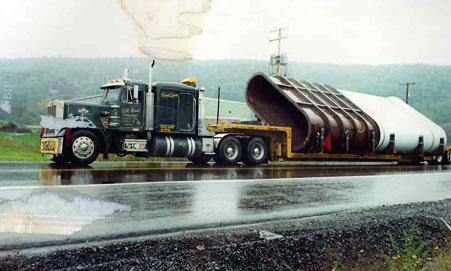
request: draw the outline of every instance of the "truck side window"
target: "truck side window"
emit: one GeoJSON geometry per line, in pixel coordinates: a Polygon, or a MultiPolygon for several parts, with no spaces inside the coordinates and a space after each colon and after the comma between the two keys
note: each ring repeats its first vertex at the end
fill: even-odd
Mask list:
{"type": "Polygon", "coordinates": [[[126,91],[124,91],[121,97],[121,101],[125,103],[142,103],[143,101],[143,92],[141,91],[138,92],[138,96],[136,99],[134,96],[134,90],[132,86],[128,86],[126,89],[126,91]]]}
{"type": "Polygon", "coordinates": [[[128,96],[127,92],[129,91],[125,90],[127,91],[123,91],[121,95],[121,102],[126,103],[127,101],[127,94],[128,96]]]}

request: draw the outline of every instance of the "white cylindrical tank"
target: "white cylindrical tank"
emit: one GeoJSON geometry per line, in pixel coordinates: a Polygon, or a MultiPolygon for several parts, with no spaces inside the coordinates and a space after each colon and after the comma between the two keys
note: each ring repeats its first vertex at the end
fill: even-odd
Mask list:
{"type": "Polygon", "coordinates": [[[380,130],[380,138],[376,147],[376,151],[384,151],[388,146],[390,142],[390,134],[395,134],[395,151],[406,153],[413,152],[418,146],[420,136],[423,136],[423,151],[431,153],[436,151],[439,145],[439,141],[440,137],[446,137],[443,129],[425,117],[418,121],[418,115],[422,115],[414,109],[404,103],[399,99],[395,97],[388,98],[342,90],[338,90],[367,114],[376,121],[380,130]]]}

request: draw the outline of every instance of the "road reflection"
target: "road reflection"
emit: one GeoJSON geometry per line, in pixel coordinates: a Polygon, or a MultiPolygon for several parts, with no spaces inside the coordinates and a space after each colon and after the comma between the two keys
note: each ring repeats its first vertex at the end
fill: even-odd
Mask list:
{"type": "Polygon", "coordinates": [[[400,166],[390,165],[354,166],[350,165],[340,166],[335,165],[329,166],[294,165],[269,165],[257,167],[231,167],[217,166],[213,164],[208,164],[201,166],[195,166],[191,164],[177,163],[128,163],[126,164],[96,165],[92,167],[59,166],[54,164],[47,164],[41,165],[38,169],[37,180],[40,185],[76,185],[122,183],[157,182],[180,181],[211,180],[259,179],[271,179],[313,177],[348,176],[413,173],[450,171],[451,167],[447,166],[400,166]]]}

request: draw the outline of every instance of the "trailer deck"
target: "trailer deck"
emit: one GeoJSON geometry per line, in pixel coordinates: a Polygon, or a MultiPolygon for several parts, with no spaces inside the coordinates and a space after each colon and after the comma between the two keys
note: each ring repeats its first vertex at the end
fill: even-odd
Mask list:
{"type": "MultiPolygon", "coordinates": [[[[318,161],[384,161],[388,162],[390,161],[402,163],[418,163],[422,161],[434,160],[436,156],[430,155],[419,155],[416,153],[407,154],[385,153],[371,153],[361,154],[339,153],[328,153],[323,150],[320,152],[305,153],[292,151],[292,129],[288,127],[261,125],[255,125],[232,123],[223,123],[219,124],[210,124],[207,129],[212,132],[218,133],[239,134],[246,136],[259,136],[267,139],[270,153],[270,161],[307,161],[311,160],[318,161]]],[[[451,150],[451,147],[445,147],[445,150],[451,150]]]]}

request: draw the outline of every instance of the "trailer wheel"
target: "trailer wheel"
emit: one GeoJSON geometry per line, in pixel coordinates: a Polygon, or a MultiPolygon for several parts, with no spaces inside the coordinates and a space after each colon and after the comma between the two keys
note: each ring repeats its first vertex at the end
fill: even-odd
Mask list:
{"type": "Polygon", "coordinates": [[[447,165],[451,164],[451,150],[447,150],[449,151],[445,151],[443,155],[442,164],[447,165]]]}
{"type": "Polygon", "coordinates": [[[196,157],[192,157],[188,158],[192,163],[198,165],[202,165],[207,163],[211,160],[212,156],[211,155],[207,155],[204,153],[203,152],[200,156],[196,157]]]}
{"type": "Polygon", "coordinates": [[[236,164],[241,160],[242,154],[242,147],[240,141],[236,138],[232,136],[225,136],[220,142],[216,151],[216,162],[220,164],[232,165],[236,164]]]}
{"type": "Polygon", "coordinates": [[[440,156],[435,156],[435,159],[431,160],[427,160],[428,164],[431,165],[438,165],[442,163],[443,161],[443,157],[439,155],[440,156]]]}
{"type": "Polygon", "coordinates": [[[73,133],[71,137],[69,148],[71,159],[73,163],[81,165],[86,165],[91,163],[96,160],[99,154],[99,141],[96,135],[92,132],[88,130],[80,130],[73,133]]]}
{"type": "Polygon", "coordinates": [[[266,162],[267,161],[268,153],[268,149],[266,144],[262,138],[258,137],[253,137],[248,143],[246,147],[246,151],[245,151],[243,160],[246,164],[251,165],[258,165],[266,162]]]}

